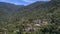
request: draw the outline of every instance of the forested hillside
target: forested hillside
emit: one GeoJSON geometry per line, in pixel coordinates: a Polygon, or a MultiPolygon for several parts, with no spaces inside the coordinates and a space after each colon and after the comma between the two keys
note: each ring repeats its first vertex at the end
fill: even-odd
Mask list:
{"type": "Polygon", "coordinates": [[[25,6],[23,5],[16,5],[9,3],[4,2],[0,2],[0,25],[3,26],[5,24],[6,26],[7,21],[8,23],[9,19],[13,12],[14,12],[20,8],[25,6]],[[6,22],[6,23],[5,23],[5,22],[6,22]]]}
{"type": "MultiPolygon", "coordinates": [[[[16,6],[14,7],[14,5],[13,6],[14,8],[12,8],[10,7],[9,9],[4,9],[4,7],[0,9],[0,15],[1,17],[0,17],[0,28],[1,30],[0,31],[1,31],[1,33],[6,33],[6,34],[60,34],[60,0],[52,0],[48,2],[45,2],[45,1],[38,1],[27,6],[23,6],[21,8],[19,8],[20,6],[16,7],[16,6]],[[3,16],[4,18],[7,18],[5,17],[7,14],[11,14],[8,19],[3,19],[3,16]],[[13,12],[12,14],[11,13],[7,13],[8,10],[10,10],[10,8],[13,10],[11,12],[13,12]],[[15,7],[17,10],[14,9],[15,7]],[[19,8],[18,10],[17,8],[19,8]],[[13,11],[14,11],[14,12],[13,11]]],[[[9,7],[10,5],[8,7],[9,7]]],[[[6,7],[6,8],[8,8],[6,7]]],[[[5,4],[6,5],[6,4],[5,4]]]]}
{"type": "MultiPolygon", "coordinates": [[[[13,13],[13,17],[11,17],[15,19],[13,20],[17,19],[18,20],[20,18],[24,19],[23,18],[27,19],[32,18],[30,19],[40,18],[51,19],[51,20],[54,19],[55,21],[56,17],[60,16],[58,14],[60,7],[60,2],[53,0],[49,2],[44,2],[38,1],[29,5],[17,10],[17,11],[13,13]]],[[[58,20],[57,19],[57,21],[58,21],[58,20]]]]}

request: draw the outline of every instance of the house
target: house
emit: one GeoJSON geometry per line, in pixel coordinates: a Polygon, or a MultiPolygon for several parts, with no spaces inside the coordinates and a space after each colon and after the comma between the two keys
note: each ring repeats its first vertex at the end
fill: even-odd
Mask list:
{"type": "Polygon", "coordinates": [[[32,25],[33,24],[28,24],[27,23],[26,28],[28,31],[33,31],[34,29],[32,25]]]}
{"type": "Polygon", "coordinates": [[[40,27],[44,27],[48,25],[48,22],[46,21],[42,21],[42,23],[40,23],[40,27]]]}
{"type": "Polygon", "coordinates": [[[23,29],[22,27],[22,31],[30,31],[30,32],[34,31],[34,29],[32,25],[33,24],[26,24],[26,27],[25,25],[23,29]]]}

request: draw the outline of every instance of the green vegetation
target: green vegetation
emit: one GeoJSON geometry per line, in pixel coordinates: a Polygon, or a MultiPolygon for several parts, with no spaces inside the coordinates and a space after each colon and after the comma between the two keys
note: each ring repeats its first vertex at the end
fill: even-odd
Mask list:
{"type": "MultiPolygon", "coordinates": [[[[1,8],[0,9],[0,34],[60,34],[60,1],[58,0],[52,0],[49,2],[41,2],[39,1],[31,4],[27,6],[21,8],[17,10],[18,9],[14,10],[13,8],[12,12],[8,11],[8,9],[3,8],[5,7],[1,8]],[[10,13],[9,14],[9,12],[10,12],[10,13]],[[41,21],[41,22],[40,23],[40,21],[41,21]],[[46,24],[46,25],[45,26],[45,24],[46,24]]],[[[10,7],[9,9],[11,10],[10,7]]],[[[6,8],[8,8],[7,6],[6,8]]],[[[14,5],[13,4],[13,6],[14,6],[14,5]]],[[[16,8],[16,7],[15,6],[15,8],[16,8]]]]}

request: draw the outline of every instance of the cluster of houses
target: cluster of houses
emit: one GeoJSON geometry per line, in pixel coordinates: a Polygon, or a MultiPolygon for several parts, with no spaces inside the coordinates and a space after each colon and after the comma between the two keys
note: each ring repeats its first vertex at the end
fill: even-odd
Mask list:
{"type": "Polygon", "coordinates": [[[49,21],[46,20],[48,19],[42,19],[44,20],[36,19],[38,20],[34,20],[35,25],[33,26],[36,26],[43,27],[48,25],[49,21]]]}
{"type": "Polygon", "coordinates": [[[42,19],[44,20],[38,19],[32,21],[33,23],[34,24],[30,23],[27,23],[26,26],[21,30],[25,31],[26,31],[26,30],[31,32],[35,30],[36,28],[34,27],[44,27],[48,25],[49,21],[46,20],[48,19],[42,19]]]}
{"type": "MultiPolygon", "coordinates": [[[[41,27],[39,28],[47,26],[49,23],[50,22],[46,19],[41,19],[43,20],[39,19],[34,19],[32,22],[34,23],[28,23],[24,26],[22,26],[24,27],[20,30],[24,32],[25,31],[30,31],[31,32],[36,30],[35,26],[36,27],[41,27]]],[[[6,31],[4,30],[5,31],[1,30],[0,31],[1,34],[6,34],[6,31]]],[[[19,30],[20,29],[16,30],[19,31],[19,30]]],[[[16,28],[18,28],[17,26],[16,28]]]]}

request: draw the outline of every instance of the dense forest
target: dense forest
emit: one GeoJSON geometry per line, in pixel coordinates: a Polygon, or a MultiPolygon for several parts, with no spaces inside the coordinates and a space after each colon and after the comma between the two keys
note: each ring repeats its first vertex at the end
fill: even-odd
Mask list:
{"type": "Polygon", "coordinates": [[[52,0],[47,2],[43,1],[38,1],[26,6],[22,5],[16,5],[8,3],[2,2],[0,2],[0,34],[60,34],[60,0],[52,0]]]}

